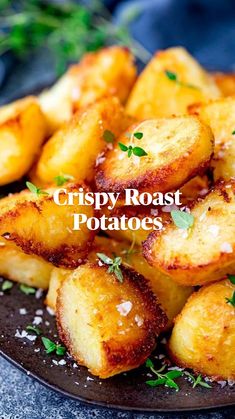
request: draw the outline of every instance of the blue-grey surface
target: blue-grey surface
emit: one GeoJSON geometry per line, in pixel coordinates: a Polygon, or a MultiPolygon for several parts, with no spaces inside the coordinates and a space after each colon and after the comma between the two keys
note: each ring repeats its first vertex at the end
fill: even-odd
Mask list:
{"type": "MultiPolygon", "coordinates": [[[[207,68],[228,71],[235,70],[235,0],[132,0],[119,2],[112,0],[106,0],[112,6],[116,19],[120,19],[127,8],[137,4],[141,12],[135,23],[132,24],[132,34],[151,52],[159,48],[164,48],[174,45],[185,45],[207,68]]],[[[83,419],[99,418],[110,419],[114,417],[127,419],[136,418],[172,418],[174,415],[153,415],[149,416],[120,412],[104,409],[97,409],[85,406],[61,396],[45,388],[13,367],[4,360],[0,360],[0,418],[7,419],[27,418],[34,419],[61,419],[68,419],[79,418],[83,419]]],[[[10,58],[0,62],[0,82],[4,75],[8,74],[0,91],[0,103],[12,100],[12,98],[25,94],[37,88],[51,83],[54,77],[50,54],[43,52],[35,56],[26,63],[17,64],[10,58]]],[[[235,412],[232,408],[220,411],[202,414],[177,414],[177,419],[189,417],[193,419],[227,419],[235,417],[235,412]]]]}

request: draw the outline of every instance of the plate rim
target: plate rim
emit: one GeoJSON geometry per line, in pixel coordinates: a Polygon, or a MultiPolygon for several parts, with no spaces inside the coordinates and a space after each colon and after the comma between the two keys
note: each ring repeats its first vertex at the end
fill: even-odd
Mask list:
{"type": "Polygon", "coordinates": [[[206,406],[195,408],[174,408],[170,409],[158,408],[141,408],[137,407],[120,405],[116,405],[100,401],[95,401],[91,399],[73,395],[66,391],[48,382],[44,379],[33,373],[20,364],[0,349],[0,356],[7,361],[12,365],[29,377],[31,377],[46,388],[48,388],[56,393],[64,396],[69,399],[80,402],[86,406],[116,410],[121,410],[122,412],[149,413],[164,413],[191,412],[195,413],[200,412],[213,412],[214,409],[218,410],[235,407],[235,402],[228,403],[205,407],[206,406]]]}

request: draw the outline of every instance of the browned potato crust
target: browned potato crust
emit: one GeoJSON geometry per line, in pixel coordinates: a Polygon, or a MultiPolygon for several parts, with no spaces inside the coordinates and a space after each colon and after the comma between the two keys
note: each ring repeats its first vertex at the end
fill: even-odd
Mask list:
{"type": "Polygon", "coordinates": [[[127,113],[134,116],[139,119],[162,117],[168,117],[174,115],[182,115],[187,114],[187,107],[193,103],[202,102],[219,97],[220,92],[211,76],[182,48],[170,48],[163,51],[157,52],[150,62],[146,67],[138,79],[130,95],[127,105],[127,113]],[[172,80],[166,75],[166,71],[170,72],[177,77],[179,82],[172,80]]]}
{"type": "Polygon", "coordinates": [[[98,100],[108,95],[117,97],[124,104],[136,78],[136,69],[133,56],[127,48],[119,46],[112,46],[114,47],[104,48],[97,52],[86,54],[79,64],[73,65],[61,79],[48,91],[43,93],[39,99],[43,110],[47,118],[51,133],[62,126],[65,121],[69,121],[76,110],[83,108],[98,100]]]}
{"type": "Polygon", "coordinates": [[[235,308],[230,304],[226,302],[226,298],[231,298],[235,290],[235,286],[228,280],[225,280],[206,286],[202,288],[191,296],[182,311],[176,319],[169,345],[170,352],[172,360],[182,367],[192,368],[195,372],[218,379],[235,379],[235,308]]]}
{"type": "Polygon", "coordinates": [[[185,204],[198,198],[201,197],[205,196],[208,192],[210,188],[210,182],[207,175],[202,175],[204,176],[197,176],[193,178],[181,187],[180,191],[182,192],[181,201],[181,202],[185,204]]]}
{"type": "MultiPolygon", "coordinates": [[[[65,267],[71,269],[75,268],[86,258],[90,245],[93,240],[95,232],[88,230],[86,224],[82,224],[80,231],[73,231],[73,215],[76,207],[76,213],[83,212],[88,218],[94,216],[94,211],[92,206],[60,206],[55,203],[52,195],[55,189],[52,188],[45,191],[50,195],[36,195],[26,190],[3,199],[0,202],[0,233],[5,239],[15,243],[19,247],[27,254],[31,254],[39,256],[59,267],[65,267]]],[[[72,191],[76,191],[81,185],[86,191],[90,190],[85,186],[80,184],[66,184],[67,192],[72,191]]]]}
{"type": "Polygon", "coordinates": [[[235,95],[235,74],[233,73],[223,73],[217,72],[219,73],[213,73],[212,76],[215,82],[222,94],[222,96],[226,97],[235,95]]]}
{"type": "Polygon", "coordinates": [[[46,136],[46,120],[40,108],[36,98],[32,97],[27,97],[0,108],[0,165],[1,169],[0,174],[0,185],[4,185],[17,180],[27,173],[34,161],[46,136]]]}
{"type": "Polygon", "coordinates": [[[235,136],[233,133],[235,129],[234,115],[235,111],[235,98],[229,98],[224,98],[202,105],[198,105],[191,109],[191,112],[197,113],[202,121],[210,126],[214,135],[215,141],[215,154],[212,162],[212,166],[214,169],[214,180],[223,179],[228,180],[232,177],[235,177],[235,136]]]}
{"type": "Polygon", "coordinates": [[[163,118],[143,121],[130,127],[128,133],[124,133],[119,139],[119,142],[127,146],[140,147],[144,149],[148,156],[139,157],[132,155],[129,159],[126,152],[122,151],[117,143],[112,150],[108,150],[105,155],[105,161],[98,167],[96,177],[96,184],[98,189],[103,191],[108,190],[118,192],[122,192],[124,188],[137,188],[140,192],[144,191],[155,192],[153,191],[165,192],[176,189],[188,180],[206,167],[209,163],[213,150],[213,136],[210,128],[200,122],[197,117],[186,116],[186,117],[171,118],[167,119],[163,118]],[[144,135],[141,140],[134,138],[134,132],[140,132],[144,135]]]}
{"type": "Polygon", "coordinates": [[[62,283],[66,276],[68,276],[71,271],[69,271],[65,269],[58,268],[54,268],[51,272],[49,283],[49,288],[46,296],[45,303],[48,306],[55,311],[56,311],[56,302],[59,289],[62,284],[62,283]]]}
{"type": "Polygon", "coordinates": [[[0,275],[13,281],[14,281],[38,288],[47,289],[49,285],[50,278],[53,265],[47,262],[41,258],[37,256],[33,255],[28,255],[24,253],[17,247],[9,243],[2,238],[1,237],[0,248],[0,275]]]}
{"type": "Polygon", "coordinates": [[[184,287],[177,284],[168,276],[155,268],[149,265],[142,255],[141,247],[131,245],[128,243],[123,241],[121,242],[103,237],[96,237],[93,245],[94,249],[89,253],[89,261],[98,261],[97,252],[103,253],[112,258],[114,254],[121,257],[123,264],[132,268],[147,279],[154,294],[158,299],[160,304],[168,318],[168,322],[166,329],[172,326],[172,322],[176,315],[180,312],[190,295],[193,291],[193,287],[184,287]]]}
{"type": "Polygon", "coordinates": [[[76,361],[88,367],[92,374],[97,375],[103,379],[137,367],[142,364],[151,353],[156,343],[156,337],[164,327],[166,323],[166,317],[148,286],[145,278],[134,271],[123,266],[122,270],[124,278],[122,285],[113,274],[107,273],[107,266],[98,266],[98,264],[86,264],[77,269],[63,281],[57,300],[57,321],[60,337],[76,361]]]}
{"type": "Polygon", "coordinates": [[[234,222],[235,204],[234,200],[235,188],[235,180],[228,183],[220,182],[205,198],[198,201],[191,210],[191,213],[194,217],[194,223],[190,231],[186,231],[178,228],[173,223],[166,225],[164,231],[152,232],[143,245],[143,249],[144,255],[150,264],[160,269],[164,273],[169,275],[178,283],[184,285],[202,285],[221,278],[228,273],[235,273],[235,226],[234,222]]]}
{"type": "Polygon", "coordinates": [[[117,98],[105,98],[95,103],[82,112],[76,114],[71,121],[60,130],[55,133],[44,146],[42,153],[33,171],[32,176],[33,180],[38,184],[45,184],[51,182],[59,174],[72,175],[75,179],[91,181],[94,175],[96,159],[108,145],[103,138],[105,130],[109,130],[116,135],[120,134],[129,125],[130,121],[124,114],[124,112],[117,98]]]}

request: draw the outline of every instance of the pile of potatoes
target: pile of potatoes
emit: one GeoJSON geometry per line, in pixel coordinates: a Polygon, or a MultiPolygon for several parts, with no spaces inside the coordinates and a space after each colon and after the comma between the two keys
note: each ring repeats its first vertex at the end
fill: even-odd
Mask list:
{"type": "MultiPolygon", "coordinates": [[[[156,53],[138,78],[133,56],[127,48],[114,46],[85,56],[80,63],[75,65],[50,89],[37,97],[27,97],[0,108],[0,187],[25,178],[31,182],[44,193],[35,193],[27,189],[0,199],[0,275],[17,282],[48,290],[45,303],[55,310],[60,337],[70,353],[79,364],[84,365],[94,374],[104,378],[138,367],[149,357],[156,346],[158,335],[167,331],[170,336],[168,343],[168,355],[174,363],[215,379],[235,379],[235,119],[235,75],[209,74],[182,48],[172,48],[156,53]],[[167,192],[181,189],[183,209],[193,216],[194,222],[190,229],[184,230],[175,225],[168,208],[162,207],[126,207],[121,204],[113,210],[103,209],[100,214],[136,216],[160,215],[165,227],[159,231],[106,231],[108,235],[88,230],[85,224],[80,231],[72,231],[74,207],[57,206],[53,200],[53,192],[57,186],[55,180],[57,176],[67,177],[66,189],[70,191],[83,187],[87,191],[123,192],[124,188],[135,188],[142,192],[167,192]],[[122,282],[98,256],[101,252],[109,258],[121,257],[122,282]],[[120,143],[125,147],[140,147],[146,152],[143,156],[127,155],[120,147],[120,143]],[[111,141],[104,140],[107,133],[111,134],[111,141]],[[136,138],[135,132],[142,133],[141,138],[136,138]]],[[[92,217],[96,211],[90,206],[77,206],[76,211],[92,217]]]]}

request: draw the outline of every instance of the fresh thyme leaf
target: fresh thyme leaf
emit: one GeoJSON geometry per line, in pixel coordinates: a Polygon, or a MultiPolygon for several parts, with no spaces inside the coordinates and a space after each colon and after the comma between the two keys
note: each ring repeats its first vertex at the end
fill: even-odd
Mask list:
{"type": "Polygon", "coordinates": [[[203,387],[206,388],[210,389],[211,388],[213,387],[207,383],[203,381],[200,381],[198,384],[203,387]]]}
{"type": "Polygon", "coordinates": [[[66,348],[64,346],[60,345],[56,345],[56,354],[59,356],[63,356],[65,354],[66,350],[66,348]]]}
{"type": "Polygon", "coordinates": [[[134,137],[138,139],[142,139],[143,137],[143,133],[141,132],[135,132],[134,135],[134,137]]]}
{"type": "Polygon", "coordinates": [[[211,388],[211,386],[202,379],[201,374],[200,374],[196,377],[195,377],[187,371],[184,371],[184,375],[188,377],[189,377],[190,380],[192,384],[193,389],[194,388],[198,385],[199,385],[206,388],[211,388]]]}
{"type": "Polygon", "coordinates": [[[191,214],[183,211],[177,210],[172,210],[171,212],[171,216],[175,225],[179,228],[182,229],[187,229],[193,226],[194,222],[194,216],[191,214]]]}
{"type": "Polygon", "coordinates": [[[139,147],[134,147],[133,149],[133,153],[134,155],[139,157],[146,156],[147,154],[145,150],[143,148],[139,147]]]}
{"type": "Polygon", "coordinates": [[[33,183],[27,181],[26,184],[27,187],[30,191],[31,192],[37,195],[37,196],[42,195],[50,195],[45,191],[44,191],[40,188],[36,187],[33,183]]]}
{"type": "Polygon", "coordinates": [[[235,135],[235,129],[232,133],[232,135],[235,135]]]}
{"type": "Polygon", "coordinates": [[[1,290],[4,292],[9,290],[13,287],[13,283],[11,281],[7,280],[6,280],[2,283],[1,290]]]}
{"type": "Polygon", "coordinates": [[[165,74],[169,80],[175,81],[179,81],[178,80],[177,74],[168,70],[165,70],[165,74]]]}
{"type": "Polygon", "coordinates": [[[25,294],[27,295],[31,295],[35,294],[36,290],[36,289],[25,284],[21,284],[20,286],[20,290],[25,294]]]}
{"type": "Polygon", "coordinates": [[[37,335],[39,336],[42,332],[41,333],[41,329],[34,325],[28,325],[26,328],[27,331],[29,331],[33,332],[37,335]]]}
{"type": "Polygon", "coordinates": [[[52,341],[49,339],[45,337],[42,337],[42,342],[46,350],[46,353],[49,354],[55,351],[56,349],[56,344],[52,341]]]}
{"type": "Polygon", "coordinates": [[[128,147],[125,145],[119,142],[118,144],[121,150],[124,151],[124,152],[128,150],[128,147]]]}
{"type": "Polygon", "coordinates": [[[230,280],[231,283],[235,285],[235,275],[231,275],[229,274],[227,275],[229,280],[230,280]]]}
{"type": "Polygon", "coordinates": [[[124,256],[127,261],[128,261],[130,256],[136,254],[140,252],[138,250],[134,248],[135,244],[135,238],[136,240],[134,233],[133,235],[133,239],[131,244],[129,248],[130,249],[126,249],[122,251],[122,254],[126,255],[124,256]]]}
{"type": "Polygon", "coordinates": [[[67,175],[59,175],[54,178],[54,179],[57,186],[62,186],[67,182],[70,180],[73,180],[74,179],[73,176],[67,175]]]}
{"type": "Polygon", "coordinates": [[[108,265],[109,265],[107,272],[110,273],[114,273],[114,274],[119,281],[119,282],[123,282],[123,276],[122,272],[120,268],[122,261],[121,257],[115,257],[112,259],[102,253],[97,253],[98,258],[103,262],[108,265]]]}
{"type": "Polygon", "coordinates": [[[151,371],[157,376],[157,380],[150,380],[146,381],[146,384],[151,385],[149,386],[154,387],[158,385],[164,385],[170,388],[173,388],[178,391],[179,390],[179,386],[178,385],[174,380],[177,378],[181,377],[183,374],[183,372],[178,370],[172,370],[165,372],[166,366],[167,365],[163,365],[160,369],[156,370],[152,361],[148,358],[145,364],[148,369],[149,367],[151,371]]]}
{"type": "Polygon", "coordinates": [[[113,133],[109,130],[105,130],[103,134],[103,138],[105,142],[110,143],[112,143],[113,144],[115,140],[115,136],[114,133],[113,133]]]}
{"type": "Polygon", "coordinates": [[[235,306],[235,292],[234,290],[232,297],[230,298],[226,298],[226,302],[229,304],[231,304],[234,308],[235,306]]]}

